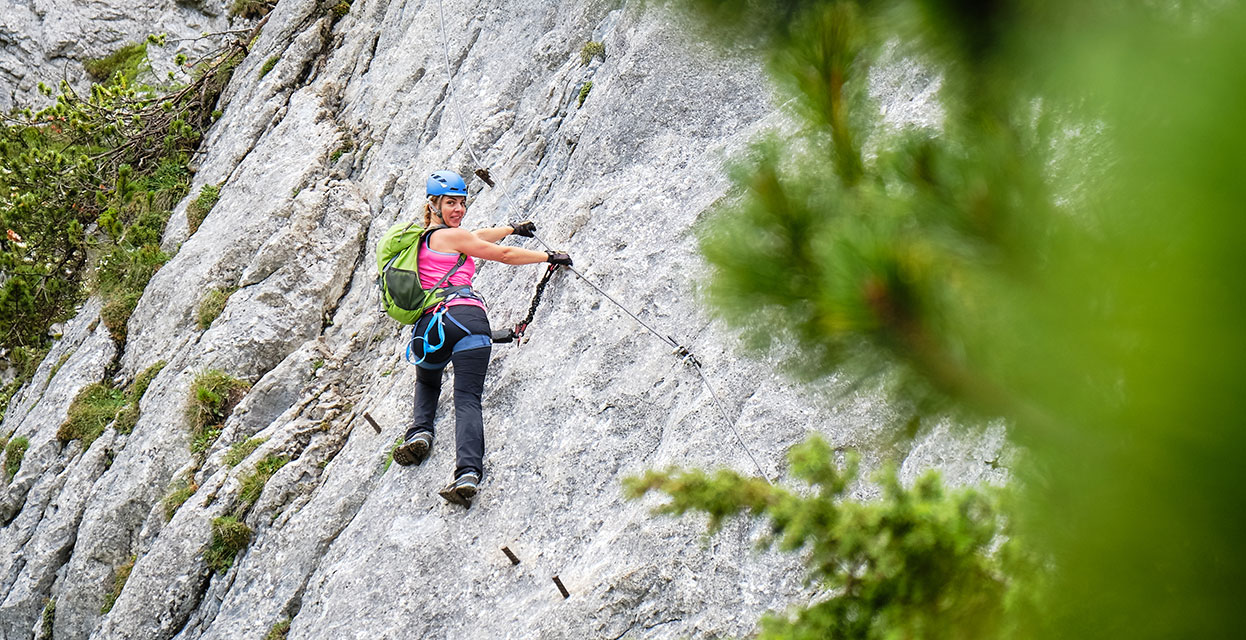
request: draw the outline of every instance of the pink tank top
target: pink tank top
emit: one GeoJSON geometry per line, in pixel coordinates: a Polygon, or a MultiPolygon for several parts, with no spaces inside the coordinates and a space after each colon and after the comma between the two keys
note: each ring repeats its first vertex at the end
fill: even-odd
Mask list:
{"type": "MultiPolygon", "coordinates": [[[[432,235],[427,233],[421,241],[419,249],[419,274],[421,286],[426,289],[434,287],[456,264],[460,254],[437,251],[428,246],[428,240],[432,235]]],[[[452,273],[450,277],[442,286],[471,286],[476,267],[473,259],[469,255],[464,264],[452,273]]],[[[448,301],[446,306],[471,305],[484,309],[485,305],[478,299],[467,297],[460,297],[448,301]]]]}

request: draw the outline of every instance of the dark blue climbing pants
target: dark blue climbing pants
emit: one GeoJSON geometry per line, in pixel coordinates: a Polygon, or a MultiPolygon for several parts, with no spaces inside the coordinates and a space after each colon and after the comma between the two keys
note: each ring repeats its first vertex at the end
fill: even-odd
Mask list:
{"type": "MultiPolygon", "coordinates": [[[[454,346],[469,334],[448,319],[444,322],[445,340],[437,350],[426,352],[424,363],[417,368],[413,426],[407,431],[407,437],[422,431],[433,432],[444,367],[449,362],[453,364],[456,452],[456,476],[471,470],[483,478],[484,435],[481,398],[491,351],[490,344],[454,352],[454,346]]],[[[491,329],[484,309],[475,306],[459,305],[448,308],[450,315],[472,334],[490,336],[491,329]]],[[[421,318],[415,326],[416,335],[423,335],[432,317],[431,313],[421,318]]]]}

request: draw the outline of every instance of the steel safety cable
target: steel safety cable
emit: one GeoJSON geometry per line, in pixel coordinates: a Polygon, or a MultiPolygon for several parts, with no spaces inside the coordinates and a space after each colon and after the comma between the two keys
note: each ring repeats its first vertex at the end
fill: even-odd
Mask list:
{"type": "Polygon", "coordinates": [[[442,0],[438,0],[438,9],[440,29],[440,37],[443,48],[444,65],[447,85],[446,92],[446,108],[453,113],[458,123],[464,145],[478,168],[483,168],[484,166],[476,155],[469,141],[466,127],[459,111],[455,107],[451,92],[452,76],[450,66],[442,0]]]}
{"type": "MultiPolygon", "coordinates": [[[[723,420],[733,432],[742,448],[750,459],[763,479],[773,487],[773,483],[764,471],[744,439],[729,417],[720,399],[711,382],[703,371],[700,361],[685,347],[676,342],[673,338],[661,334],[612,297],[601,288],[571,266],[565,266],[583,281],[665,343],[675,349],[683,362],[696,370],[705,386],[709,392],[723,420]]],[[[552,250],[550,245],[534,233],[533,238],[548,250],[552,250]]]]}

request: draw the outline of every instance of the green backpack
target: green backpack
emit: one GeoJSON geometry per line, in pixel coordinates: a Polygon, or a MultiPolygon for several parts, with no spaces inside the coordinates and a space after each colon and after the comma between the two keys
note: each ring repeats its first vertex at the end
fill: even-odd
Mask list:
{"type": "Polygon", "coordinates": [[[461,253],[455,266],[431,289],[424,289],[421,285],[418,272],[419,245],[430,231],[445,227],[438,226],[425,228],[414,222],[400,223],[390,227],[382,237],[377,249],[378,285],[380,289],[382,305],[387,314],[404,325],[415,323],[427,309],[435,306],[446,298],[447,289],[442,287],[453,273],[465,263],[467,256],[461,253]]]}

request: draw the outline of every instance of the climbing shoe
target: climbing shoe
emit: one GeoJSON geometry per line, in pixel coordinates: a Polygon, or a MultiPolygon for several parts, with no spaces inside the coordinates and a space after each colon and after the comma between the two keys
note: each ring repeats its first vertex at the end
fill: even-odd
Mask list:
{"type": "Polygon", "coordinates": [[[469,508],[472,500],[476,495],[478,490],[479,476],[473,472],[467,472],[460,475],[455,481],[439,492],[440,496],[448,502],[461,505],[469,508]]]}
{"type": "Polygon", "coordinates": [[[433,438],[431,433],[424,431],[410,436],[394,450],[393,460],[399,464],[405,466],[421,464],[429,455],[433,438]]]}

